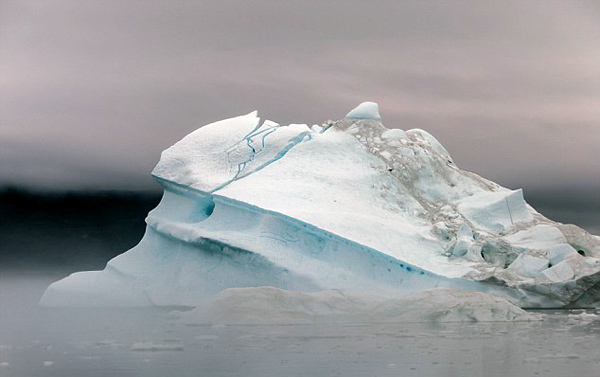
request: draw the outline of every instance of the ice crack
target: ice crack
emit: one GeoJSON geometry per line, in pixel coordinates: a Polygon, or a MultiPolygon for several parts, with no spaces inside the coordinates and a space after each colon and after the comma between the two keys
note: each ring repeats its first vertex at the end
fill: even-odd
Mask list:
{"type": "Polygon", "coordinates": [[[285,145],[272,157],[261,163],[257,166],[250,169],[248,168],[255,160],[258,155],[265,151],[266,142],[266,138],[271,135],[284,126],[275,123],[269,124],[265,123],[256,127],[235,144],[226,150],[229,167],[235,166],[232,162],[232,154],[237,151],[241,144],[244,144],[249,150],[248,156],[242,161],[237,164],[237,170],[234,176],[209,192],[214,193],[233,182],[250,175],[268,166],[274,162],[282,158],[292,149],[297,145],[312,139],[313,135],[313,131],[304,131],[289,139],[285,145]],[[259,147],[255,146],[259,137],[259,147]]]}

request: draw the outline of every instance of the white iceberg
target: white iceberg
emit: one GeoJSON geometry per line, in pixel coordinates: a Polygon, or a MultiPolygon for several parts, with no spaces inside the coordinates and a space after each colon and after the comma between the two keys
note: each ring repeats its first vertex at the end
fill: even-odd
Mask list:
{"type": "Polygon", "coordinates": [[[437,287],[496,294],[521,307],[555,307],[593,305],[600,299],[600,239],[577,227],[552,222],[527,205],[520,190],[510,190],[457,167],[444,147],[430,134],[422,130],[390,131],[381,124],[377,103],[364,103],[349,113],[346,119],[311,127],[301,124],[283,126],[271,121],[260,122],[256,112],[206,125],[165,150],[152,174],[165,190],[161,204],[148,214],[146,235],[136,247],[110,261],[103,271],[76,273],[49,286],[40,303],[49,306],[196,306],[227,288],[270,286],[293,291],[310,292],[335,289],[356,294],[374,293],[393,297],[437,287]]]}

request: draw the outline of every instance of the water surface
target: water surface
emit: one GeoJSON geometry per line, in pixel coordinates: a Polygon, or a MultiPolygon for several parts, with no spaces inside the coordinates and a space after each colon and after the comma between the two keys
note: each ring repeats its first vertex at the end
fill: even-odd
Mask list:
{"type": "Polygon", "coordinates": [[[90,309],[40,308],[36,304],[44,289],[57,276],[4,274],[0,279],[0,377],[41,376],[333,376],[559,376],[597,377],[600,369],[600,322],[594,318],[572,317],[583,311],[544,311],[545,320],[540,322],[494,323],[405,324],[257,326],[184,326],[169,318],[167,309],[90,309]]]}

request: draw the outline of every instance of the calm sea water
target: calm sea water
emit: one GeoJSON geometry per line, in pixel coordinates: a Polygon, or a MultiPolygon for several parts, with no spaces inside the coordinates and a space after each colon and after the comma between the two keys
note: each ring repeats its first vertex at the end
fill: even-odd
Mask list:
{"type": "Polygon", "coordinates": [[[560,311],[544,312],[545,321],[523,323],[411,324],[256,326],[184,326],[168,318],[168,310],[144,309],[51,309],[38,307],[37,303],[44,289],[57,276],[43,275],[3,274],[0,278],[0,377],[51,376],[281,376],[563,376],[596,377],[600,374],[600,320],[572,317],[582,311],[560,311]]]}

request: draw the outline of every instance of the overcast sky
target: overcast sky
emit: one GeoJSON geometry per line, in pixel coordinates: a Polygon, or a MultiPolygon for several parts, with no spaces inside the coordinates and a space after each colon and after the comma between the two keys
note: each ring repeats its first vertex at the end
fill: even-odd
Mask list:
{"type": "Polygon", "coordinates": [[[422,128],[434,134],[447,148],[459,166],[511,187],[599,192],[600,181],[600,2],[596,1],[305,1],[49,1],[0,1],[0,184],[21,184],[39,188],[158,190],[149,173],[163,150],[197,127],[217,120],[258,110],[260,116],[282,123],[314,123],[340,118],[365,99],[378,102],[384,123],[391,128],[422,128]]]}

